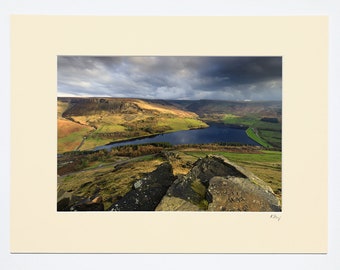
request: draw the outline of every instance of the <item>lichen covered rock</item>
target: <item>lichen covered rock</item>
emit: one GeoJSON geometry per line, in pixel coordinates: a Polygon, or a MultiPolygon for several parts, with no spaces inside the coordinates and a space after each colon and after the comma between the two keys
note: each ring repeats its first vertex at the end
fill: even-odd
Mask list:
{"type": "Polygon", "coordinates": [[[280,211],[280,207],[277,199],[274,194],[253,183],[246,178],[230,177],[213,177],[209,182],[209,192],[212,196],[213,200],[208,207],[208,211],[280,211]]]}
{"type": "Polygon", "coordinates": [[[200,159],[194,164],[194,166],[187,175],[179,177],[170,187],[165,196],[159,205],[155,210],[172,211],[189,211],[193,210],[224,211],[281,211],[280,203],[270,187],[263,181],[250,172],[232,163],[223,157],[217,156],[207,156],[206,158],[200,159]]]}

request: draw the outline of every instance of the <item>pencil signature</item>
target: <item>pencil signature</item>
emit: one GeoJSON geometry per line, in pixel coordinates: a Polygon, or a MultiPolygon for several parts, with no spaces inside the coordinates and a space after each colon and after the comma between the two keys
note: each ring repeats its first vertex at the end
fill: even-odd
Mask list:
{"type": "Polygon", "coordinates": [[[270,217],[272,219],[276,219],[274,220],[280,221],[281,218],[282,217],[275,214],[271,214],[270,217]]]}

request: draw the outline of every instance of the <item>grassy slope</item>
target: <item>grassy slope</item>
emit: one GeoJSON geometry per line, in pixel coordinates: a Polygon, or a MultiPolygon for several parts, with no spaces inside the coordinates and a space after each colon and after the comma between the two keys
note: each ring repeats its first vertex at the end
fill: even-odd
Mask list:
{"type": "Polygon", "coordinates": [[[86,170],[63,177],[58,177],[58,192],[72,190],[74,195],[82,197],[90,197],[96,195],[96,196],[100,195],[103,199],[105,209],[112,205],[112,203],[120,197],[124,196],[132,187],[133,183],[143,175],[156,169],[156,167],[162,163],[162,160],[156,158],[144,160],[143,159],[120,166],[114,166],[100,167],[90,170],[86,170]]]}
{"type": "Polygon", "coordinates": [[[71,122],[71,121],[66,125],[73,131],[63,136],[59,134],[65,134],[65,123],[61,123],[64,121],[62,120],[58,120],[58,153],[63,153],[63,152],[75,150],[81,143],[83,139],[84,136],[88,134],[88,132],[92,130],[91,129],[71,122]]]}
{"type": "MultiPolygon", "coordinates": [[[[208,127],[205,123],[195,118],[181,117],[174,115],[158,115],[156,118],[151,111],[150,113],[142,113],[131,116],[132,120],[126,120],[126,116],[123,114],[113,116],[102,116],[101,120],[94,123],[98,126],[97,130],[86,140],[81,150],[90,149],[100,145],[106,144],[112,142],[152,135],[196,128],[208,127]],[[103,137],[105,133],[114,133],[107,137],[103,137]],[[110,121],[113,117],[115,120],[110,121]]],[[[79,117],[73,117],[78,121],[79,117]]]]}
{"type": "Polygon", "coordinates": [[[247,136],[258,143],[264,147],[269,148],[267,147],[271,147],[271,145],[269,144],[260,137],[255,133],[253,128],[249,127],[246,131],[247,136]]]}
{"type": "MultiPolygon", "coordinates": [[[[91,111],[91,114],[78,115],[72,116],[73,120],[82,124],[83,130],[78,134],[73,134],[75,136],[58,141],[58,152],[69,151],[74,150],[75,144],[82,141],[76,141],[72,140],[80,136],[88,135],[80,150],[84,150],[91,149],[97,146],[109,143],[114,141],[118,141],[163,133],[196,128],[203,128],[208,126],[204,122],[200,121],[195,113],[184,111],[174,107],[134,99],[126,101],[133,105],[131,109],[139,108],[135,111],[121,112],[112,112],[99,109],[91,111]],[[90,135],[89,132],[93,127],[97,127],[90,135]],[[70,145],[69,140],[75,143],[70,145]]],[[[58,104],[63,102],[58,101],[58,104]]]]}
{"type": "Polygon", "coordinates": [[[82,141],[84,136],[88,134],[93,128],[79,124],[69,120],[62,117],[63,112],[68,108],[68,103],[58,101],[58,117],[57,121],[58,129],[58,153],[62,153],[62,152],[75,150],[79,146],[82,141]]]}

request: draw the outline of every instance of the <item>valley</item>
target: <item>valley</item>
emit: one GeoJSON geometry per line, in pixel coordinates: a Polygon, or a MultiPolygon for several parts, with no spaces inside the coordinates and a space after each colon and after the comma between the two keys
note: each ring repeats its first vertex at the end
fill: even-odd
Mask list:
{"type": "Polygon", "coordinates": [[[169,105],[165,106],[160,103],[148,102],[138,99],[92,98],[58,98],[58,153],[77,150],[88,150],[98,146],[112,142],[119,141],[182,130],[202,128],[209,127],[206,123],[199,119],[195,113],[182,110],[169,105]],[[83,144],[77,149],[85,137],[86,137],[83,144]]]}
{"type": "Polygon", "coordinates": [[[154,135],[186,130],[207,128],[210,122],[217,123],[222,123],[231,127],[246,128],[248,137],[267,148],[281,148],[281,131],[282,111],[280,102],[253,102],[204,101],[150,100],[119,98],[58,98],[58,153],[77,150],[89,150],[99,146],[114,142],[146,137],[154,135]]]}
{"type": "Polygon", "coordinates": [[[280,211],[282,191],[281,160],[282,107],[280,102],[248,102],[201,100],[155,100],[124,98],[74,98],[64,97],[58,99],[58,211],[177,211],[280,211]],[[183,143],[177,143],[162,141],[133,144],[131,140],[138,138],[146,138],[160,134],[176,134],[185,131],[206,130],[215,125],[240,130],[251,144],[244,141],[216,139],[202,143],[195,143],[194,137],[183,143]],[[228,196],[228,207],[223,195],[223,185],[233,186],[228,196]],[[127,141],[122,145],[94,151],[95,147],[127,141]],[[250,198],[259,203],[256,207],[249,202],[250,198]],[[206,175],[211,174],[210,178],[202,177],[206,175]]]}

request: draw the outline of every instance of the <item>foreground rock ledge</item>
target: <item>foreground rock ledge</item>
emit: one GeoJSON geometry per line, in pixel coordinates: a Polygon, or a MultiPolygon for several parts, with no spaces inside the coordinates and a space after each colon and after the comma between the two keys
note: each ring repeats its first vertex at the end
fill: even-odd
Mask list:
{"type": "MultiPolygon", "coordinates": [[[[181,175],[176,178],[173,174],[173,169],[170,162],[165,162],[160,165],[153,172],[146,174],[135,182],[132,189],[123,197],[111,205],[107,210],[112,211],[228,211],[245,211],[268,212],[281,211],[280,201],[268,185],[249,171],[233,163],[221,156],[212,155],[198,160],[193,164],[192,169],[185,175],[181,175]]],[[[57,207],[59,211],[104,211],[104,206],[101,197],[92,198],[83,198],[75,196],[72,193],[63,191],[58,194],[59,199],[57,207]]]]}
{"type": "Polygon", "coordinates": [[[250,172],[223,157],[217,156],[207,156],[206,158],[200,159],[196,162],[190,172],[186,175],[178,178],[170,187],[166,195],[156,209],[160,211],[195,211],[199,210],[218,211],[281,211],[280,201],[275,195],[271,188],[263,181],[250,172]]]}

